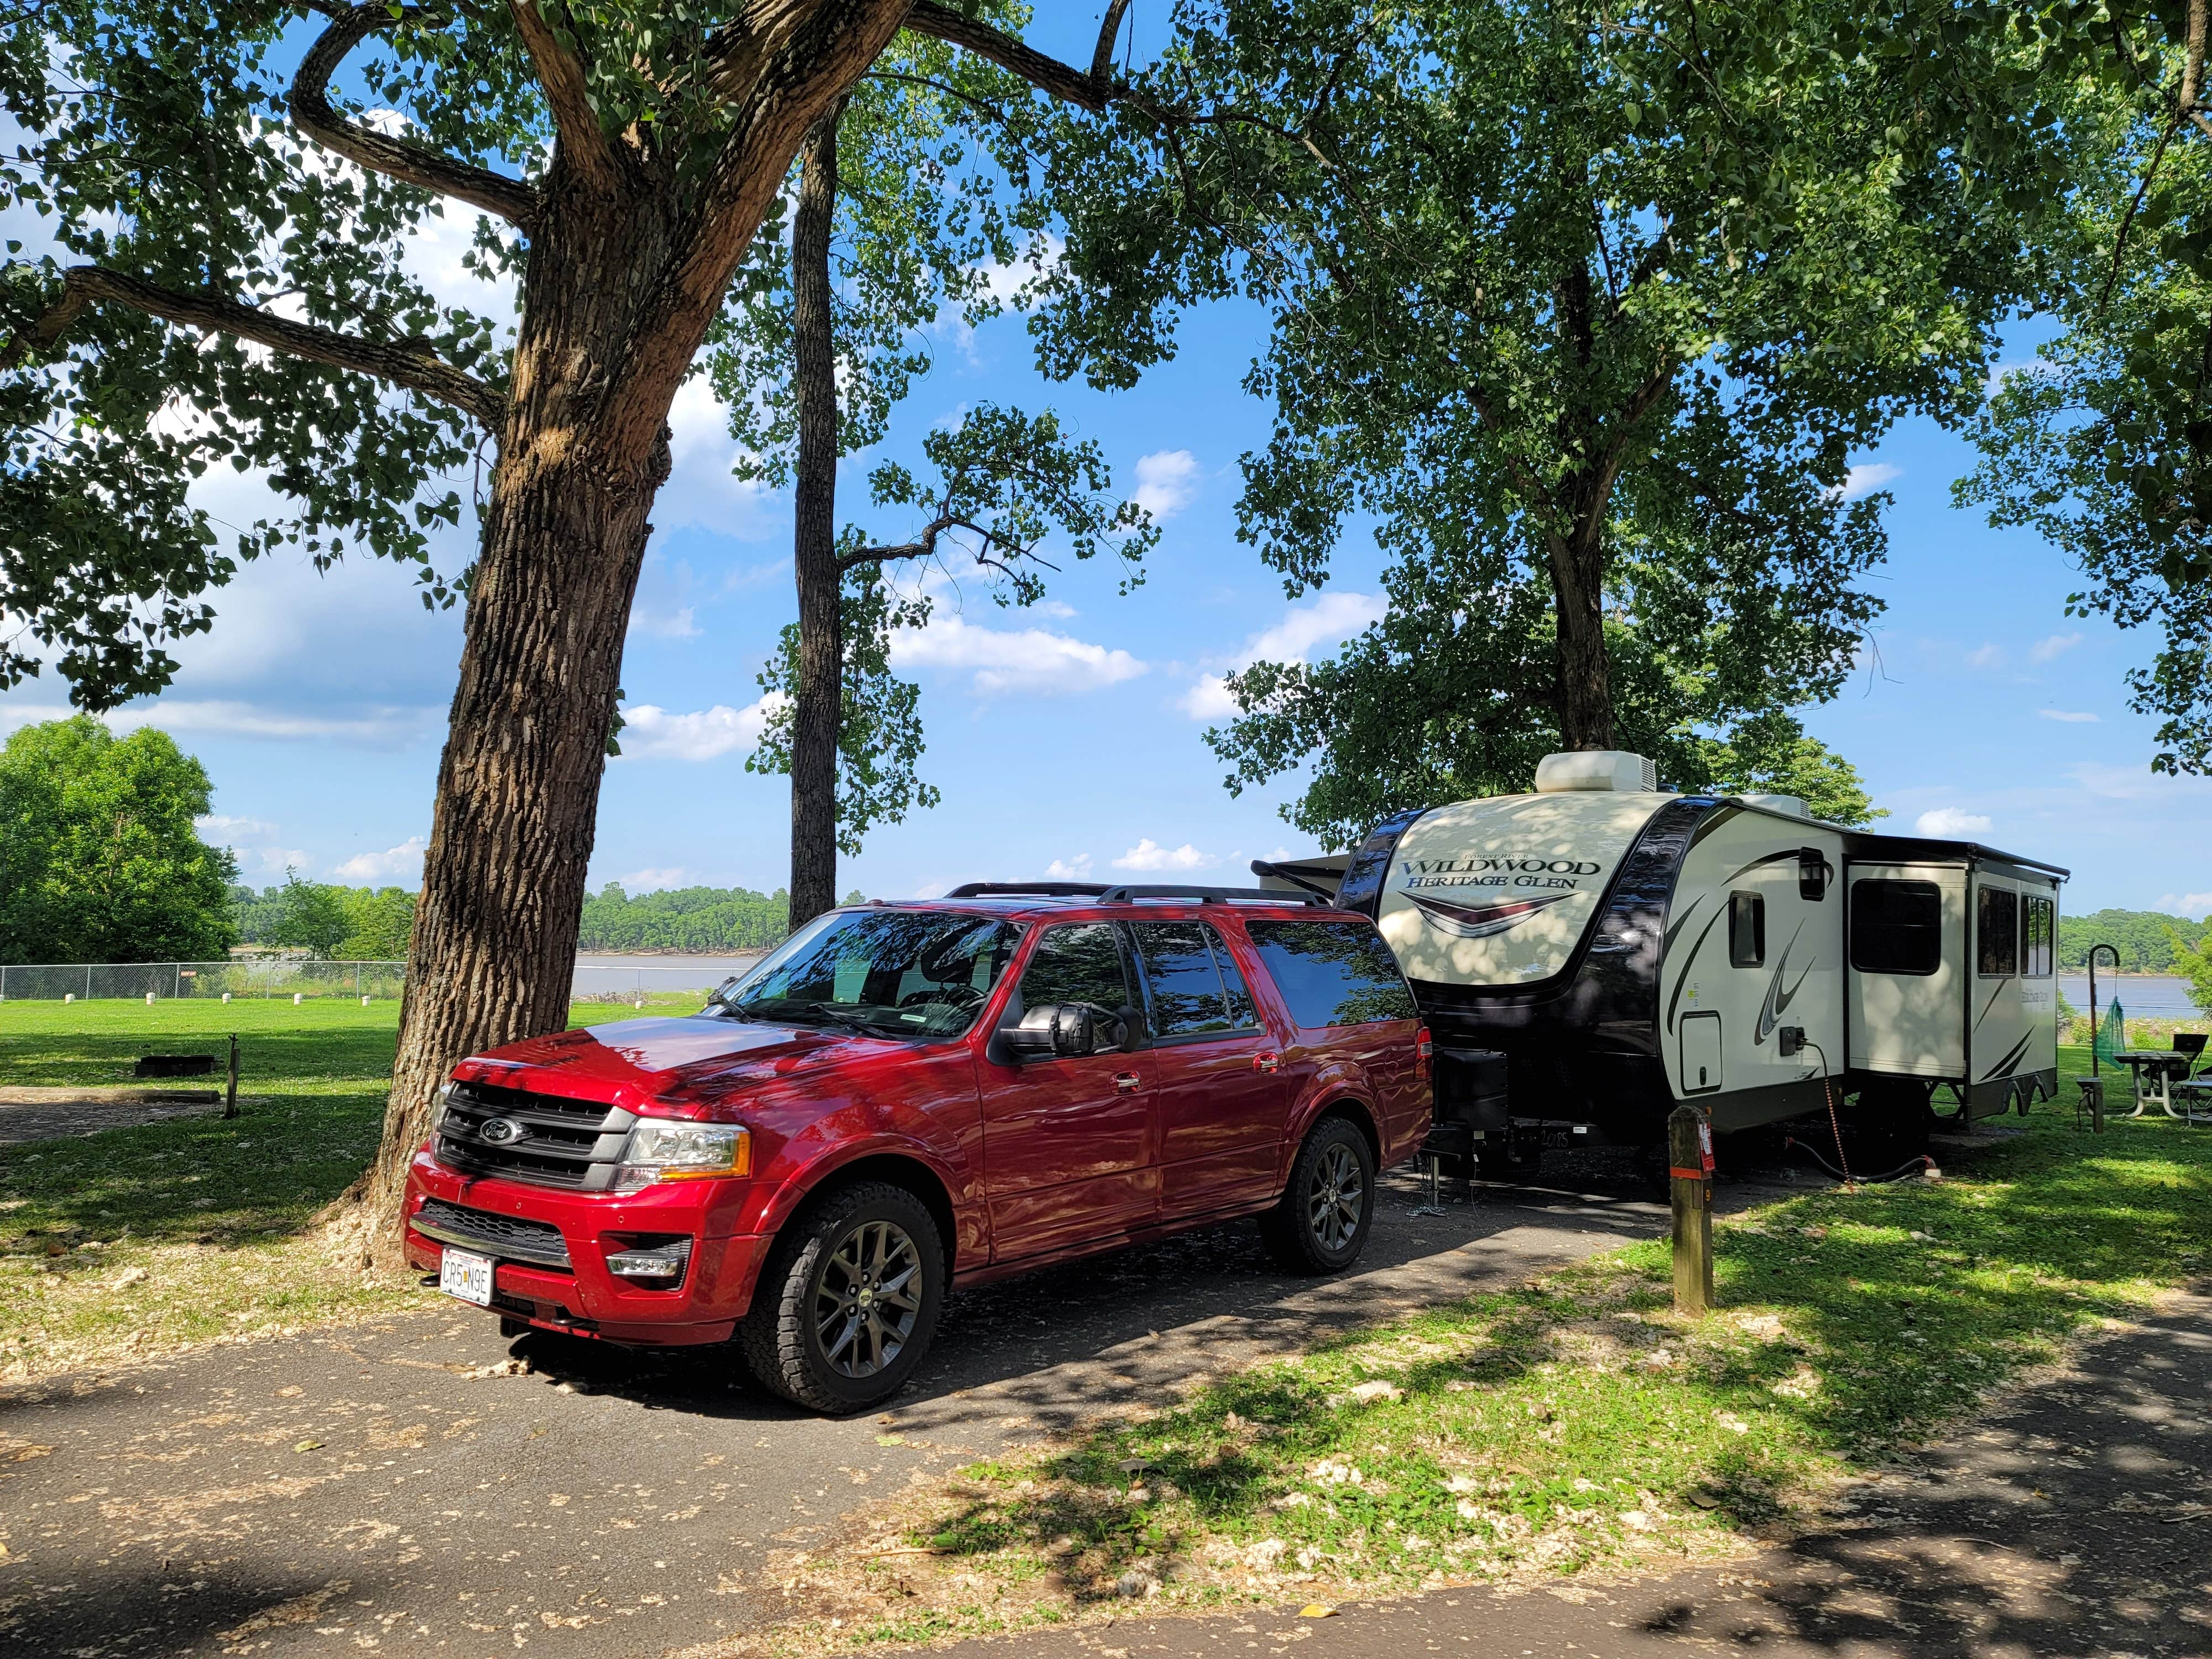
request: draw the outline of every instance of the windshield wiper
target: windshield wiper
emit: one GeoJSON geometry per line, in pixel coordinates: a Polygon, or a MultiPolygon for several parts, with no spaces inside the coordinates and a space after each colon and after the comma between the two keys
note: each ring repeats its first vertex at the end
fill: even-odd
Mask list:
{"type": "Polygon", "coordinates": [[[818,1018],[860,1034],[875,1036],[883,1035],[873,1024],[864,1017],[820,1001],[805,1004],[801,1012],[818,1018]]]}

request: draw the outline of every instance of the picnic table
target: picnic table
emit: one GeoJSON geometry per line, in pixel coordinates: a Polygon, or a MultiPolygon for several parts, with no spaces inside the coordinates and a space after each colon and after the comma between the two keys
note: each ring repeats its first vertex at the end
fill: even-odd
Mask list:
{"type": "Polygon", "coordinates": [[[2141,1118],[2150,1105],[2159,1105],[2170,1118],[2185,1119],[2189,1114],[2174,1109],[2173,1085],[2186,1079],[2192,1066],[2190,1055],[2169,1050],[2131,1050],[2116,1052],[2109,1056],[2116,1063],[2128,1066],[2133,1075],[2136,1105],[2129,1117],[2141,1118]]]}

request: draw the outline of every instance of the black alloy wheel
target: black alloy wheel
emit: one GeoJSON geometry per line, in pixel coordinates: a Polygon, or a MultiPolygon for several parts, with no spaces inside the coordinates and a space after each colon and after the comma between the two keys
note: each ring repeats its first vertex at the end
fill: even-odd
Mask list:
{"type": "Polygon", "coordinates": [[[1261,1217],[1261,1235],[1281,1265],[1301,1274],[1317,1275],[1342,1271],[1358,1259],[1371,1226],[1376,1199],[1375,1158],[1364,1134],[1345,1118],[1324,1117],[1309,1133],[1294,1162],[1289,1183],[1276,1207],[1261,1217]]]}
{"type": "Polygon", "coordinates": [[[804,1407],[836,1415],[867,1409],[896,1395],[918,1366],[933,1337],[945,1294],[945,1253],[938,1225],[921,1200],[902,1188],[864,1182],[835,1191],[789,1223],[769,1256],[738,1337],[750,1369],[763,1386],[804,1407]]]}

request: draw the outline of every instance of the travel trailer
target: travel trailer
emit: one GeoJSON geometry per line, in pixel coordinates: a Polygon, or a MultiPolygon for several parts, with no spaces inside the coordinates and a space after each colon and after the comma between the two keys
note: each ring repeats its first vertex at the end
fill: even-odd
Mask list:
{"type": "Polygon", "coordinates": [[[2057,1092],[2056,922],[2063,868],[1970,842],[1852,830],[1814,819],[1794,797],[1676,793],[1659,788],[1650,761],[1616,750],[1548,756],[1531,792],[1405,812],[1378,824],[1351,854],[1254,866],[1267,884],[1314,891],[1373,918],[1403,968],[1437,1042],[1437,1150],[1465,1146],[1486,1172],[1576,1139],[1656,1148],[1678,1103],[1698,1103],[1723,1133],[1833,1108],[1861,1144],[1909,1158],[1938,1115],[1979,1119],[2057,1092]]]}

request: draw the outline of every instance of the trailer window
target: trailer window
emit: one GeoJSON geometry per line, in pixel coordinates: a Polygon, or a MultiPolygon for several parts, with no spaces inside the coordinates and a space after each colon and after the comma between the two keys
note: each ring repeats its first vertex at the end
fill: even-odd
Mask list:
{"type": "Polygon", "coordinates": [[[1857,971],[1898,975],[1927,975],[1938,971],[1942,953],[1942,900],[1939,888],[1930,881],[1865,878],[1852,884],[1849,920],[1851,967],[1857,971]]]}
{"type": "Polygon", "coordinates": [[[1378,933],[1371,926],[1346,922],[1287,922],[1250,921],[1245,928],[1295,1022],[1302,1028],[1314,1029],[1416,1018],[1416,1006],[1397,965],[1378,933]]]}
{"type": "Polygon", "coordinates": [[[2019,896],[2012,890],[1984,885],[1978,890],[1977,915],[1977,945],[1978,974],[1985,977],[2011,977],[2019,971],[2020,914],[2019,896]]]}
{"type": "Polygon", "coordinates": [[[2022,975],[2027,977],[2049,977],[2053,974],[2055,937],[2055,902],[2048,898],[2023,896],[2022,975]]]}
{"type": "Polygon", "coordinates": [[[1732,966],[1755,968],[1764,964],[1765,937],[1764,898],[1759,893],[1738,891],[1729,895],[1729,958],[1732,966]]]}

